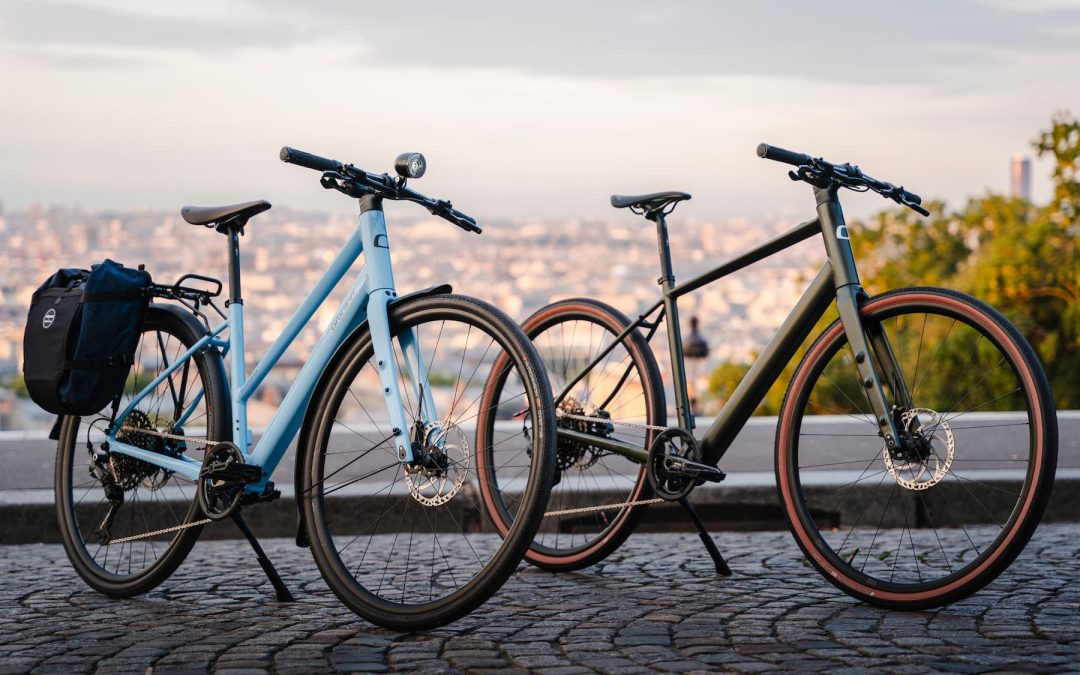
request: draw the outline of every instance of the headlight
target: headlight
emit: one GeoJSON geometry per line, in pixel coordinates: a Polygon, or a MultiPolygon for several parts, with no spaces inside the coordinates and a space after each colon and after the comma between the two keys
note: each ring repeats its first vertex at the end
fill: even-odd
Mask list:
{"type": "Polygon", "coordinates": [[[426,160],[421,153],[413,152],[400,154],[395,161],[395,169],[398,175],[407,178],[419,178],[424,175],[426,168],[426,160]]]}

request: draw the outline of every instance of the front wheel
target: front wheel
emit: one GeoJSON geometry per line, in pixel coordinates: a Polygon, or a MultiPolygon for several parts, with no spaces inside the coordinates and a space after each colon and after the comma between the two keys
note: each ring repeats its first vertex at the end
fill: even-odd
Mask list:
{"type": "Polygon", "coordinates": [[[997,577],[1017,556],[1035,530],[1050,494],[1057,455],[1056,413],[1046,378],[1029,343],[1000,313],[974,298],[946,289],[915,288],[888,293],[868,301],[861,309],[863,327],[870,338],[878,371],[887,375],[895,363],[897,376],[882,378],[901,442],[897,450],[886,450],[841,323],[833,323],[808,351],[795,373],[781,409],[776,446],[776,468],[780,499],[794,537],[811,563],[831,582],[850,595],[872,604],[899,609],[918,609],[944,605],[972,594],[997,577]]]}
{"type": "Polygon", "coordinates": [[[388,309],[406,419],[416,455],[427,459],[412,465],[399,461],[380,383],[370,332],[360,329],[343,348],[311,404],[317,412],[304,451],[300,498],[314,558],[327,584],[346,605],[371,622],[396,630],[419,630],[446,624],[463,616],[494,594],[517,566],[537,531],[553,480],[555,456],[555,419],[550,387],[535,349],[512,319],[490,305],[462,296],[442,295],[400,301],[388,309]],[[478,496],[478,455],[489,451],[481,443],[498,444],[519,476],[515,497],[520,517],[505,537],[484,528],[486,518],[478,496]],[[494,405],[486,394],[486,382],[497,363],[514,391],[494,405]],[[478,419],[486,415],[499,417],[508,429],[496,439],[473,440],[478,419]],[[426,371],[430,390],[423,393],[410,374],[426,371]],[[434,410],[425,409],[424,400],[433,400],[434,410]],[[525,419],[530,422],[527,432],[519,431],[525,419]],[[402,351],[402,343],[416,345],[402,351]]]}

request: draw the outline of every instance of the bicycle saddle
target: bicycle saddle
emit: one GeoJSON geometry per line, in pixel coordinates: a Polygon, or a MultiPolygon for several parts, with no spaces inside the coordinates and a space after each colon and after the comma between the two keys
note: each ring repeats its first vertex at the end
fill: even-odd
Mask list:
{"type": "Polygon", "coordinates": [[[252,216],[263,212],[271,208],[271,204],[264,200],[258,200],[229,205],[214,207],[206,207],[184,206],[181,210],[182,218],[187,222],[194,225],[207,225],[235,219],[240,219],[245,221],[252,216]]]}
{"type": "Polygon", "coordinates": [[[640,209],[646,213],[665,208],[678,202],[691,199],[691,194],[675,191],[666,191],[642,195],[612,195],[610,200],[613,207],[622,208],[640,209]]]}

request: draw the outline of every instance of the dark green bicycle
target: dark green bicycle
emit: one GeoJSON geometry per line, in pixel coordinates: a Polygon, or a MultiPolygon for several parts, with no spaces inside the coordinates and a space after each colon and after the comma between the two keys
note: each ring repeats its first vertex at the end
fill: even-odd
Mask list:
{"type": "MultiPolygon", "coordinates": [[[[612,206],[631,209],[655,224],[659,243],[662,297],[635,320],[598,300],[565,299],[538,310],[522,325],[546,363],[555,396],[558,420],[558,476],[542,526],[526,559],[550,570],[577,570],[602,560],[626,540],[650,502],[679,501],[689,510],[721,573],[729,571],[686,497],[694,487],[726,477],[717,465],[758,405],[834,302],[839,316],[808,348],[790,383],[778,419],[774,461],[780,502],[794,537],[811,563],[833,584],[863,601],[894,608],[926,608],[954,601],[981,589],[1011,564],[1034,532],[1050,495],[1057,455],[1056,411],[1046,378],[1032,347],[1005,317],[979,300],[951,290],[925,287],[901,289],[870,298],[861,287],[838,190],[873,191],[928,216],[918,195],[866,175],[860,169],[761,144],[758,156],[795,166],[789,177],[812,185],[818,215],[781,236],[677,286],[672,269],[665,216],[690,194],[675,192],[611,197],[612,206]],[[694,433],[680,336],[678,298],[816,235],[823,239],[827,259],[804,294],[700,440],[694,433]],[[649,343],[662,322],[666,325],[677,425],[668,426],[663,379],[649,343]]],[[[507,532],[516,515],[502,495],[512,493],[523,469],[488,442],[477,442],[489,450],[477,459],[481,491],[499,531],[507,532]]],[[[487,394],[498,401],[499,368],[494,368],[487,394]]]]}

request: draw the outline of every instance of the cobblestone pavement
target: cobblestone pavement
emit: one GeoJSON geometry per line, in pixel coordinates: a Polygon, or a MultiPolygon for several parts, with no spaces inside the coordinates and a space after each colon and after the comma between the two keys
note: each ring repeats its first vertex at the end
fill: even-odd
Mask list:
{"type": "Polygon", "coordinates": [[[140,672],[299,673],[404,670],[436,671],[531,670],[550,673],[613,672],[771,671],[781,669],[838,673],[874,669],[896,672],[1080,671],[1080,525],[1042,526],[1019,560],[998,580],[973,597],[944,609],[921,612],[890,612],[866,606],[844,596],[806,566],[787,532],[717,535],[736,575],[717,579],[699,542],[689,534],[637,534],[605,563],[585,572],[557,575],[523,566],[492,601],[465,619],[439,631],[403,635],[376,628],[355,617],[334,598],[320,578],[308,553],[283,539],[263,542],[299,599],[295,604],[278,604],[243,541],[201,542],[172,579],[139,599],[116,601],[90,591],[70,568],[60,545],[0,547],[0,672],[140,672]]]}

